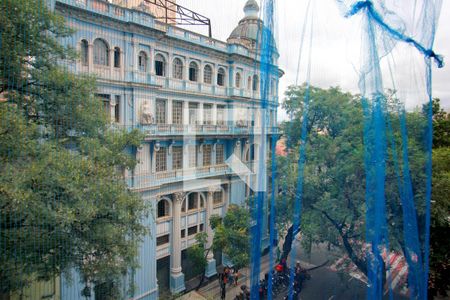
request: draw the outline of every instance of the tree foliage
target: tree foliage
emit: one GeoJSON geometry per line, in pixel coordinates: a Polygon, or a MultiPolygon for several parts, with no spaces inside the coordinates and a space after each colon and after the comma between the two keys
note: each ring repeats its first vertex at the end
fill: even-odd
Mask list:
{"type": "MultiPolygon", "coordinates": [[[[342,249],[362,272],[367,274],[367,263],[363,245],[366,235],[366,181],[364,134],[364,115],[361,100],[358,96],[343,92],[338,88],[321,89],[311,86],[307,128],[308,134],[306,149],[306,161],[304,173],[304,184],[301,233],[304,237],[315,242],[326,242],[342,249]]],[[[386,157],[386,215],[391,248],[400,251],[405,249],[403,238],[403,214],[398,190],[404,166],[402,162],[402,150],[403,142],[400,129],[400,116],[403,111],[399,106],[394,92],[388,91],[386,96],[388,121],[386,124],[388,149],[386,157]]],[[[287,157],[279,157],[278,164],[280,178],[286,194],[277,198],[277,224],[287,232],[285,245],[291,243],[292,236],[288,236],[292,220],[292,209],[296,191],[297,167],[295,163],[298,159],[299,136],[304,106],[303,101],[306,91],[306,86],[291,86],[287,91],[283,106],[292,117],[292,122],[285,122],[283,129],[289,140],[290,150],[287,157]],[[280,216],[279,210],[284,207],[285,213],[280,216]]],[[[406,125],[408,129],[408,153],[418,219],[420,228],[424,228],[424,207],[425,175],[423,169],[425,160],[424,139],[425,117],[420,111],[405,112],[406,125]]],[[[288,255],[291,247],[284,247],[282,257],[288,255]]]]}
{"type": "Polygon", "coordinates": [[[433,99],[433,148],[432,191],[431,221],[430,238],[430,262],[429,293],[431,297],[439,295],[447,296],[450,289],[450,255],[448,249],[450,249],[450,242],[448,238],[450,231],[450,218],[449,214],[450,210],[450,132],[450,115],[440,108],[440,103],[439,99],[433,99]]]}
{"type": "Polygon", "coordinates": [[[220,223],[217,218],[213,220],[215,233],[213,243],[213,249],[217,251],[221,250],[233,264],[233,265],[239,269],[248,265],[250,261],[250,234],[249,234],[251,219],[249,210],[245,207],[231,204],[228,209],[225,216],[220,223]]]}
{"type": "Polygon", "coordinates": [[[0,293],[6,293],[23,288],[33,280],[46,280],[74,268],[80,272],[82,280],[99,285],[113,282],[136,264],[137,247],[141,236],[148,230],[140,223],[146,212],[146,207],[139,197],[128,189],[123,177],[123,170],[135,167],[135,161],[128,153],[141,143],[142,135],[136,131],[128,133],[112,129],[102,103],[95,95],[95,78],[75,75],[62,68],[64,64],[76,58],[74,50],[62,45],[61,40],[73,33],[65,24],[64,19],[51,12],[44,0],[5,0],[0,3],[0,31],[1,35],[0,70],[0,140],[0,239],[1,243],[0,268],[0,293]]]}

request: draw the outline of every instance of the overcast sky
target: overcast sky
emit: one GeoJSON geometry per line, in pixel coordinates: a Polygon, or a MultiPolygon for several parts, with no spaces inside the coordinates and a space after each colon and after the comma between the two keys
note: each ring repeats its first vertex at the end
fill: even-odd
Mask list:
{"type": "MultiPolygon", "coordinates": [[[[277,0],[277,39],[280,56],[279,65],[285,71],[285,75],[280,82],[280,97],[283,98],[283,93],[287,86],[295,83],[297,75],[297,69],[302,29],[307,14],[313,20],[313,34],[311,62],[311,84],[325,88],[332,86],[339,86],[344,90],[358,93],[358,73],[359,67],[358,60],[361,44],[360,21],[357,16],[350,19],[343,18],[336,4],[336,0],[312,0],[309,13],[305,14],[308,0],[277,0]]],[[[212,23],[213,37],[225,41],[240,19],[244,16],[243,9],[246,0],[178,0],[179,4],[187,7],[210,18],[212,23]]],[[[410,49],[404,45],[397,45],[390,58],[395,80],[397,86],[423,87],[423,77],[418,70],[422,61],[415,51],[410,49]]],[[[450,1],[444,0],[436,36],[434,48],[436,53],[442,54],[445,58],[450,60],[450,1]]],[[[448,65],[441,69],[433,68],[433,97],[439,97],[446,108],[450,110],[450,61],[446,61],[448,65]]],[[[308,61],[309,35],[307,34],[304,40],[299,76],[299,83],[305,82],[306,70],[308,61]]],[[[406,9],[412,8],[413,0],[395,1],[406,9]]],[[[389,75],[384,81],[385,87],[392,87],[388,82],[392,82],[389,75]]],[[[415,106],[423,100],[411,100],[410,106],[415,106]]],[[[279,117],[284,118],[284,113],[280,108],[279,117]]],[[[309,21],[306,33],[310,32],[310,23],[309,21]]],[[[409,95],[408,99],[414,98],[409,95]]]]}

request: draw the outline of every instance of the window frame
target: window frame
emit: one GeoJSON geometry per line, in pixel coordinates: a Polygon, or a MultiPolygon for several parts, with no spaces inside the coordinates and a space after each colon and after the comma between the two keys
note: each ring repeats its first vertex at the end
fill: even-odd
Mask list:
{"type": "Polygon", "coordinates": [[[168,200],[166,199],[162,199],[158,201],[157,206],[157,219],[161,219],[171,217],[170,204],[168,200]],[[163,203],[164,205],[164,214],[162,215],[160,215],[160,204],[163,203]]]}
{"type": "Polygon", "coordinates": [[[236,72],[235,79],[235,87],[237,88],[241,88],[241,76],[240,72],[236,72]]]}
{"type": "Polygon", "coordinates": [[[259,92],[259,76],[256,74],[254,74],[252,80],[252,90],[255,92],[259,92]]]}
{"type": "Polygon", "coordinates": [[[203,160],[202,158],[203,165],[204,167],[211,166],[212,162],[212,145],[210,144],[204,144],[203,147],[202,151],[203,155],[203,160]],[[208,154],[210,155],[207,155],[208,154]]]}
{"type": "Polygon", "coordinates": [[[161,77],[166,77],[166,60],[164,56],[162,54],[158,53],[155,56],[154,63],[155,61],[155,75],[161,77]],[[157,72],[160,70],[162,72],[157,72]]]}
{"type": "Polygon", "coordinates": [[[204,103],[206,104],[203,104],[203,124],[206,125],[212,125],[213,123],[213,105],[208,103],[204,103]]]}
{"type": "Polygon", "coordinates": [[[155,123],[158,124],[167,124],[167,100],[163,99],[156,99],[155,104],[155,123]],[[159,109],[163,107],[164,108],[163,110],[159,109]]]}
{"type": "Polygon", "coordinates": [[[189,81],[194,82],[198,82],[198,77],[199,69],[198,65],[195,61],[191,61],[189,64],[189,81]]]}
{"type": "Polygon", "coordinates": [[[183,168],[183,146],[172,146],[172,169],[175,170],[182,170],[183,168]]]}
{"type": "Polygon", "coordinates": [[[225,158],[225,152],[224,145],[222,144],[217,144],[216,147],[216,165],[223,164],[224,164],[225,158]]]}
{"type": "Polygon", "coordinates": [[[220,67],[219,66],[217,73],[217,85],[223,87],[225,86],[225,80],[226,72],[224,68],[220,67]]]}
{"type": "Polygon", "coordinates": [[[159,150],[155,152],[155,172],[163,172],[167,171],[167,147],[160,147],[160,149],[159,150]]]}
{"type": "Polygon", "coordinates": [[[94,58],[93,56],[94,65],[107,67],[110,65],[109,60],[109,47],[108,43],[104,40],[100,38],[98,38],[94,40],[93,46],[94,58]],[[100,44],[98,43],[101,43],[104,48],[103,50],[99,48],[100,44]],[[103,62],[104,59],[104,64],[103,62]]]}
{"type": "Polygon", "coordinates": [[[148,57],[145,51],[140,51],[138,55],[138,70],[141,72],[146,73],[147,71],[148,61],[148,57]]]}
{"type": "Polygon", "coordinates": [[[89,44],[87,40],[86,39],[82,39],[80,43],[80,57],[82,66],[88,66],[89,64],[89,44]]]}
{"type": "Polygon", "coordinates": [[[170,243],[170,234],[164,234],[166,235],[157,236],[156,239],[156,247],[161,247],[166,245],[170,243]],[[163,241],[161,244],[161,240],[163,241]]]}
{"type": "Polygon", "coordinates": [[[183,63],[181,59],[177,57],[176,56],[173,60],[172,65],[172,77],[175,79],[183,80],[183,75],[184,67],[183,63]]]}
{"type": "Polygon", "coordinates": [[[172,122],[173,124],[182,125],[183,123],[183,101],[174,100],[172,103],[172,122]]]}
{"type": "Polygon", "coordinates": [[[114,68],[121,68],[121,61],[120,63],[121,57],[121,51],[119,47],[114,47],[114,59],[113,64],[114,62],[114,68]]]}
{"type": "Polygon", "coordinates": [[[203,83],[208,84],[212,84],[213,72],[213,71],[212,67],[208,64],[207,63],[204,67],[203,72],[203,83]],[[208,73],[207,71],[208,69],[208,73]]]}

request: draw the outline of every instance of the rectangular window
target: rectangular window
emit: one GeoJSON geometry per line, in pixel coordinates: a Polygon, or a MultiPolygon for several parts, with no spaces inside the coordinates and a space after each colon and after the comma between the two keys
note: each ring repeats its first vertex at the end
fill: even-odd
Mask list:
{"type": "Polygon", "coordinates": [[[212,105],[210,104],[204,104],[203,107],[203,116],[204,124],[207,125],[211,125],[212,123],[212,105]]]}
{"type": "Polygon", "coordinates": [[[189,149],[189,167],[192,168],[196,167],[197,165],[197,160],[198,146],[192,145],[190,145],[188,151],[189,149]]]}
{"type": "Polygon", "coordinates": [[[119,48],[115,48],[114,51],[114,67],[116,68],[120,68],[120,50],[119,48]]]}
{"type": "Polygon", "coordinates": [[[198,123],[198,103],[189,103],[189,124],[194,125],[198,123]]]}
{"type": "Polygon", "coordinates": [[[156,245],[159,246],[166,244],[170,243],[169,242],[169,234],[165,235],[164,235],[156,238],[156,245]]]}
{"type": "Polygon", "coordinates": [[[156,151],[155,158],[155,166],[156,172],[162,172],[167,170],[167,158],[166,154],[167,150],[165,147],[162,147],[158,150],[160,151],[156,151]]]}
{"type": "Polygon", "coordinates": [[[156,123],[159,124],[166,124],[166,101],[164,100],[159,99],[157,100],[156,101],[156,123]]]}
{"type": "Polygon", "coordinates": [[[172,114],[173,124],[183,124],[183,102],[179,101],[173,101],[172,114]]]}
{"type": "Polygon", "coordinates": [[[157,57],[155,61],[155,72],[157,76],[165,76],[165,71],[164,62],[161,57],[157,57]]]}
{"type": "Polygon", "coordinates": [[[193,227],[189,227],[188,230],[188,236],[190,236],[196,234],[198,230],[196,229],[198,229],[197,226],[191,226],[193,227]]]}
{"type": "Polygon", "coordinates": [[[224,162],[224,145],[222,144],[217,144],[216,147],[216,164],[223,164],[224,162]]]}
{"type": "Polygon", "coordinates": [[[174,170],[178,170],[183,168],[183,147],[181,146],[173,146],[172,149],[173,168],[174,170]]]}
{"type": "Polygon", "coordinates": [[[220,125],[225,125],[225,106],[223,105],[218,105],[217,108],[217,124],[220,125]]]}
{"type": "Polygon", "coordinates": [[[210,166],[211,164],[211,152],[212,146],[210,145],[203,145],[203,166],[210,166]]]}
{"type": "Polygon", "coordinates": [[[222,195],[222,191],[216,191],[218,192],[214,192],[213,197],[213,204],[218,204],[222,203],[223,198],[222,195]]]}
{"type": "Polygon", "coordinates": [[[120,121],[120,104],[121,96],[117,95],[115,97],[114,117],[114,119],[116,123],[119,123],[120,121]]]}
{"type": "Polygon", "coordinates": [[[186,234],[186,230],[184,229],[182,229],[181,232],[181,238],[185,238],[186,234]]]}
{"type": "Polygon", "coordinates": [[[95,96],[103,101],[103,104],[104,110],[107,116],[111,119],[111,103],[110,105],[111,96],[108,94],[96,94],[95,96]]]}
{"type": "Polygon", "coordinates": [[[200,224],[199,227],[199,231],[202,232],[204,231],[204,224],[200,224]]]}

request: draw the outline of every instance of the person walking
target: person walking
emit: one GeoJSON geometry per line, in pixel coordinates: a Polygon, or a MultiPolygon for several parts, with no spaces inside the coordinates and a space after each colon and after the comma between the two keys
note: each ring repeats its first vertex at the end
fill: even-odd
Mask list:
{"type": "Polygon", "coordinates": [[[225,300],[226,296],[226,284],[223,280],[222,283],[220,287],[221,289],[221,300],[225,300]]]}
{"type": "Polygon", "coordinates": [[[234,273],[234,282],[236,287],[238,285],[239,275],[240,277],[239,271],[236,267],[234,273]]]}

